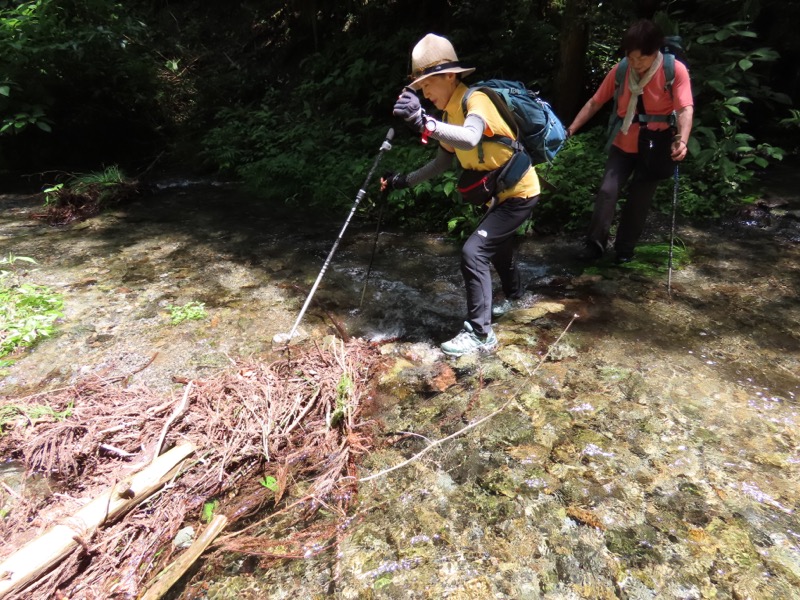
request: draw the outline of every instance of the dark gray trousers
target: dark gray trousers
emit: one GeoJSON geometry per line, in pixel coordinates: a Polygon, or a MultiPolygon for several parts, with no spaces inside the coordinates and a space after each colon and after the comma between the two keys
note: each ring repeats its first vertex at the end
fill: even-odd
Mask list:
{"type": "Polygon", "coordinates": [[[530,215],[540,196],[529,198],[509,198],[491,210],[487,214],[463,246],[461,260],[461,271],[465,281],[467,296],[467,318],[476,333],[481,336],[487,335],[491,328],[492,288],[492,280],[490,266],[494,267],[499,276],[504,294],[508,298],[515,298],[523,293],[514,255],[514,234],[530,215]]]}
{"type": "Polygon", "coordinates": [[[606,163],[604,176],[600,188],[595,197],[593,213],[587,236],[589,241],[598,242],[605,248],[608,241],[609,232],[615,213],[617,203],[622,189],[629,179],[628,197],[621,211],[614,247],[618,254],[631,255],[644,229],[647,216],[651,206],[658,181],[644,178],[636,172],[637,154],[624,152],[615,146],[612,146],[606,163]]]}

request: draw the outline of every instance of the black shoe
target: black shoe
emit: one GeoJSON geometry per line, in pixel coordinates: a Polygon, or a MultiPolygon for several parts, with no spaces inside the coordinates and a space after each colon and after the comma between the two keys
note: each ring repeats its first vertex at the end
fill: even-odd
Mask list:
{"type": "Polygon", "coordinates": [[[587,240],[581,250],[576,254],[576,258],[583,261],[593,261],[602,258],[605,251],[604,247],[600,242],[592,240],[587,240]]]}
{"type": "Polygon", "coordinates": [[[625,264],[630,262],[635,258],[632,252],[628,253],[628,252],[623,253],[621,252],[617,252],[614,262],[618,265],[625,264]]]}

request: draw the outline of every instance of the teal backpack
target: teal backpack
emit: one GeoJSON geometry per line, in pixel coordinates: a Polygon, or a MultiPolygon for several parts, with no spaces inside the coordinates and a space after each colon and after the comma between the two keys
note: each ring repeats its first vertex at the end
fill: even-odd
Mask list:
{"type": "Polygon", "coordinates": [[[479,82],[469,88],[462,101],[462,109],[466,118],[467,112],[467,101],[472,92],[479,91],[485,94],[493,103],[502,117],[517,133],[517,140],[502,136],[483,137],[478,147],[479,159],[483,161],[482,142],[487,141],[504,144],[516,151],[523,150],[529,155],[532,164],[551,163],[567,137],[565,128],[548,103],[539,97],[537,93],[527,89],[521,82],[508,80],[492,79],[479,82]]]}
{"type": "MultiPolygon", "coordinates": [[[[677,36],[670,36],[665,39],[665,45],[661,50],[663,57],[662,69],[664,69],[666,82],[665,89],[673,96],[672,88],[675,77],[675,60],[679,60],[688,66],[682,47],[681,37],[677,36]]],[[[618,99],[628,71],[628,60],[625,56],[619,63],[615,76],[615,83],[614,102],[607,130],[608,138],[605,149],[607,153],[612,145],[613,141],[621,127],[623,120],[618,114],[618,99]]],[[[641,112],[636,116],[639,123],[658,122],[665,122],[674,127],[676,123],[676,117],[674,112],[668,115],[652,115],[641,112]]]]}

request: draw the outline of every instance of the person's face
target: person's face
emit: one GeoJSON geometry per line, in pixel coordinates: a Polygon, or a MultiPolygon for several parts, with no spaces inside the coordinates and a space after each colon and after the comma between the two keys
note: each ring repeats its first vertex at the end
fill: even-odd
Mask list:
{"type": "Polygon", "coordinates": [[[650,55],[643,54],[638,50],[634,50],[628,54],[627,57],[630,65],[640,76],[644,75],[656,59],[657,55],[657,52],[650,55]]]}
{"type": "Polygon", "coordinates": [[[420,89],[425,97],[435,105],[437,109],[442,110],[446,107],[457,85],[457,80],[454,73],[446,73],[431,76],[427,78],[420,83],[420,89]]]}

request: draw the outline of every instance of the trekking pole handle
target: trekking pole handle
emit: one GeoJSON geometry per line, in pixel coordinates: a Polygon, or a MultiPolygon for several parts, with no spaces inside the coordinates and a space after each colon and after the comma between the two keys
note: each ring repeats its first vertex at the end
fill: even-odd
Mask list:
{"type": "MultiPolygon", "coordinates": [[[[368,173],[363,185],[358,192],[355,203],[351,211],[350,216],[354,213],[358,204],[366,194],[366,189],[379,163],[384,152],[391,150],[392,147],[391,142],[395,133],[393,128],[390,127],[379,149],[378,155],[376,156],[372,166],[368,173]]],[[[349,216],[344,226],[346,227],[350,220],[349,216]]]]}
{"type": "Polygon", "coordinates": [[[391,150],[391,143],[395,134],[394,128],[390,128],[388,131],[386,136],[380,148],[380,152],[391,150]]]}

